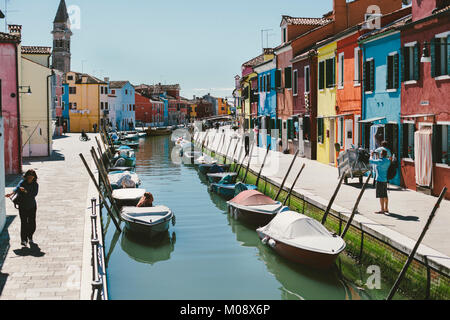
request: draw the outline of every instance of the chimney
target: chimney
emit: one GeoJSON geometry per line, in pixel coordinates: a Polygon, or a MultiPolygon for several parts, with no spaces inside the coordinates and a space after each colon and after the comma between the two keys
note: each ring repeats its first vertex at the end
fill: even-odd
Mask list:
{"type": "Polygon", "coordinates": [[[21,25],[8,25],[9,32],[12,36],[13,35],[20,37],[18,38],[21,39],[21,35],[22,27],[21,25]]]}
{"type": "Polygon", "coordinates": [[[104,82],[109,83],[110,82],[110,78],[109,77],[105,77],[104,80],[104,82]]]}
{"type": "Polygon", "coordinates": [[[344,30],[348,28],[347,6],[346,0],[333,0],[333,4],[334,24],[334,28],[336,33],[344,30]]]}
{"type": "Polygon", "coordinates": [[[84,84],[88,82],[88,76],[86,75],[82,75],[82,83],[84,84]]]}

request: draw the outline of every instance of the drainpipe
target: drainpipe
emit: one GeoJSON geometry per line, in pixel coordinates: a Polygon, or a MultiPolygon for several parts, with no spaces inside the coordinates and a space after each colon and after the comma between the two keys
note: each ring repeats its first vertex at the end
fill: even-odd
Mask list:
{"type": "Polygon", "coordinates": [[[51,101],[50,103],[51,94],[49,94],[49,87],[50,87],[49,83],[49,79],[55,75],[55,73],[53,69],[51,70],[51,74],[47,76],[47,149],[49,158],[51,156],[50,143],[50,111],[51,101]]]}
{"type": "Polygon", "coordinates": [[[16,44],[15,48],[16,58],[16,88],[17,112],[18,144],[18,151],[19,169],[19,173],[21,174],[23,173],[22,168],[22,141],[21,126],[20,107],[19,78],[19,65],[18,67],[19,59],[19,54],[18,50],[19,44],[16,44]]]}

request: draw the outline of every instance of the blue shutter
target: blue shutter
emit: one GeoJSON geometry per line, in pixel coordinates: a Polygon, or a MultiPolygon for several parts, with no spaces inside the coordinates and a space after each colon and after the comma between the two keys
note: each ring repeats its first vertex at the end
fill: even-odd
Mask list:
{"type": "Polygon", "coordinates": [[[414,57],[413,61],[414,63],[413,69],[414,67],[414,80],[419,80],[420,78],[420,57],[419,53],[420,45],[418,44],[417,43],[414,47],[414,57]]]}
{"type": "Polygon", "coordinates": [[[435,78],[436,76],[436,60],[435,43],[435,38],[433,38],[430,43],[430,47],[431,63],[431,74],[432,78],[435,78]]]}
{"type": "Polygon", "coordinates": [[[393,62],[394,66],[393,65],[394,71],[393,69],[394,77],[394,82],[393,84],[395,89],[398,89],[399,87],[399,53],[395,54],[393,58],[393,62]]]}
{"type": "Polygon", "coordinates": [[[371,60],[370,65],[370,91],[374,92],[374,88],[375,74],[374,60],[371,60]]]}

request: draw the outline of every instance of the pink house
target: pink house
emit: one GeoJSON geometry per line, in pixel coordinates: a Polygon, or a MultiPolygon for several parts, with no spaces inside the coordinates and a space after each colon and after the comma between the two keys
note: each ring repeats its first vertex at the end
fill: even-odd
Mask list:
{"type": "Polygon", "coordinates": [[[20,42],[20,37],[5,33],[0,33],[0,87],[1,91],[0,100],[0,108],[3,120],[4,132],[4,146],[5,174],[18,174],[22,172],[20,122],[19,101],[18,66],[18,46],[20,42]]]}

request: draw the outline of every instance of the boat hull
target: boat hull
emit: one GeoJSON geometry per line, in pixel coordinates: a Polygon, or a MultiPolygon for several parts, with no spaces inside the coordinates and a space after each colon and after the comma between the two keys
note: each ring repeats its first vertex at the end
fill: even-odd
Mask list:
{"type": "MultiPolygon", "coordinates": [[[[314,268],[323,269],[328,269],[332,267],[338,257],[340,252],[335,254],[327,254],[314,251],[307,250],[289,245],[280,241],[273,239],[276,243],[272,249],[278,254],[283,257],[293,262],[304,265],[314,268]]],[[[262,239],[269,237],[263,232],[258,230],[258,236],[262,239]]]]}
{"type": "Polygon", "coordinates": [[[140,224],[125,220],[125,225],[127,230],[135,234],[139,234],[139,235],[152,238],[162,234],[168,231],[170,227],[171,220],[172,218],[169,219],[161,222],[157,224],[150,225],[140,224]]]}
{"type": "Polygon", "coordinates": [[[230,204],[228,208],[229,212],[235,220],[241,221],[245,223],[253,226],[257,228],[267,225],[275,217],[277,213],[262,213],[235,207],[230,204]]]}
{"type": "MultiPolygon", "coordinates": [[[[208,174],[209,173],[211,169],[215,164],[200,164],[199,167],[199,171],[204,174],[208,174]]],[[[225,171],[228,171],[230,167],[230,165],[218,164],[216,165],[221,168],[225,171]]]]}

